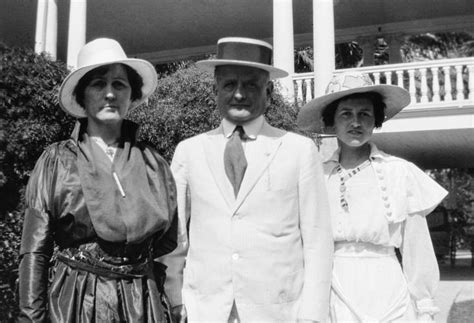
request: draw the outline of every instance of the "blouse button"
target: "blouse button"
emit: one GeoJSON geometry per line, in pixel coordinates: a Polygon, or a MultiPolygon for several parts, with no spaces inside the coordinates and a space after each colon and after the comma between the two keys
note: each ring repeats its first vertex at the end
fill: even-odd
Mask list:
{"type": "Polygon", "coordinates": [[[381,186],[381,190],[384,191],[388,190],[387,189],[386,186],[381,186]]]}
{"type": "Polygon", "coordinates": [[[376,171],[378,173],[382,173],[382,170],[379,168],[377,168],[376,171]]]}
{"type": "Polygon", "coordinates": [[[387,208],[391,207],[390,206],[390,202],[389,204],[388,202],[383,205],[387,208]]]}
{"type": "Polygon", "coordinates": [[[382,199],[385,201],[389,200],[388,199],[388,197],[386,196],[382,196],[382,199]]]}

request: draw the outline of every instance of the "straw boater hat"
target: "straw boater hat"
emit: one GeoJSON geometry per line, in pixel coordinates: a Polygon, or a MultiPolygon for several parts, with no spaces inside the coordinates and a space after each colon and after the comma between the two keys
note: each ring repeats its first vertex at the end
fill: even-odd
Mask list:
{"type": "Polygon", "coordinates": [[[380,94],[386,106],[384,122],[393,117],[411,102],[409,92],[399,86],[389,85],[375,85],[367,74],[356,72],[348,72],[335,75],[328,85],[326,90],[326,94],[309,102],[302,107],[299,113],[297,121],[299,127],[304,130],[320,133],[334,133],[333,127],[325,128],[322,116],[324,109],[333,102],[351,94],[360,93],[375,92],[380,94]]]}
{"type": "Polygon", "coordinates": [[[77,68],[71,71],[62,84],[59,91],[59,102],[61,107],[68,113],[78,118],[86,116],[84,108],[77,103],[75,96],[74,91],[80,79],[88,72],[98,67],[105,65],[119,63],[127,65],[135,70],[141,77],[143,81],[143,85],[141,89],[142,94],[142,98],[131,103],[130,109],[135,108],[146,100],[154,91],[157,85],[157,75],[155,69],[152,64],[145,60],[139,59],[128,58],[120,44],[116,40],[105,38],[100,38],[90,42],[83,46],[78,55],[77,64],[77,68]]]}
{"type": "Polygon", "coordinates": [[[226,37],[218,40],[217,45],[217,54],[215,59],[205,60],[196,62],[197,66],[213,73],[216,66],[229,65],[248,66],[268,71],[271,79],[275,79],[288,76],[287,72],[281,69],[272,66],[272,46],[266,42],[256,39],[237,37],[226,37]]]}

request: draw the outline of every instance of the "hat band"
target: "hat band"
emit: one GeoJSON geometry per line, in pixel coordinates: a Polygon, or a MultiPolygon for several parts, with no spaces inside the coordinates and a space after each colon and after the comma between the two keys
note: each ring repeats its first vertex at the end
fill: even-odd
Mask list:
{"type": "Polygon", "coordinates": [[[254,44],[241,43],[231,42],[224,42],[218,44],[217,51],[217,59],[230,60],[246,61],[264,64],[271,65],[271,61],[272,53],[271,49],[267,47],[254,44]]]}

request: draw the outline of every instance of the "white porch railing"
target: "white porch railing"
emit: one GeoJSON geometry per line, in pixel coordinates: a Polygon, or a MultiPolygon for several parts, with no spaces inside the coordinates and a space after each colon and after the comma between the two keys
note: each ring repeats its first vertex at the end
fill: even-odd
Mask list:
{"type": "MultiPolygon", "coordinates": [[[[474,105],[474,57],[468,57],[464,58],[450,59],[388,65],[383,65],[364,67],[356,69],[370,75],[375,84],[389,84],[402,86],[410,92],[411,98],[411,106],[418,105],[438,105],[442,104],[462,106],[467,105],[474,105]]],[[[307,73],[294,74],[293,77],[295,88],[295,97],[296,103],[300,106],[313,99],[314,87],[314,82],[317,82],[317,76],[315,81],[313,72],[307,73]]],[[[338,69],[335,73],[342,73],[348,69],[338,69]]]]}

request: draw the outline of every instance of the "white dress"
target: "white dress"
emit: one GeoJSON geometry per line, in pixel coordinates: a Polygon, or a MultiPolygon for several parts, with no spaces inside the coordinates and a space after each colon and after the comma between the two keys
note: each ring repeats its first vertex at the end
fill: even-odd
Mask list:
{"type": "Polygon", "coordinates": [[[434,294],[439,280],[439,272],[431,241],[425,216],[431,212],[447,194],[445,190],[413,164],[399,158],[385,154],[371,144],[370,163],[344,182],[345,188],[341,189],[341,179],[337,170],[339,155],[339,150],[324,165],[328,186],[335,250],[330,306],[330,321],[335,322],[400,322],[415,321],[418,315],[424,313],[435,314],[438,310],[433,301],[434,294]],[[394,248],[401,248],[403,270],[395,254],[394,248]],[[341,198],[346,200],[348,207],[344,207],[341,198]]]}

